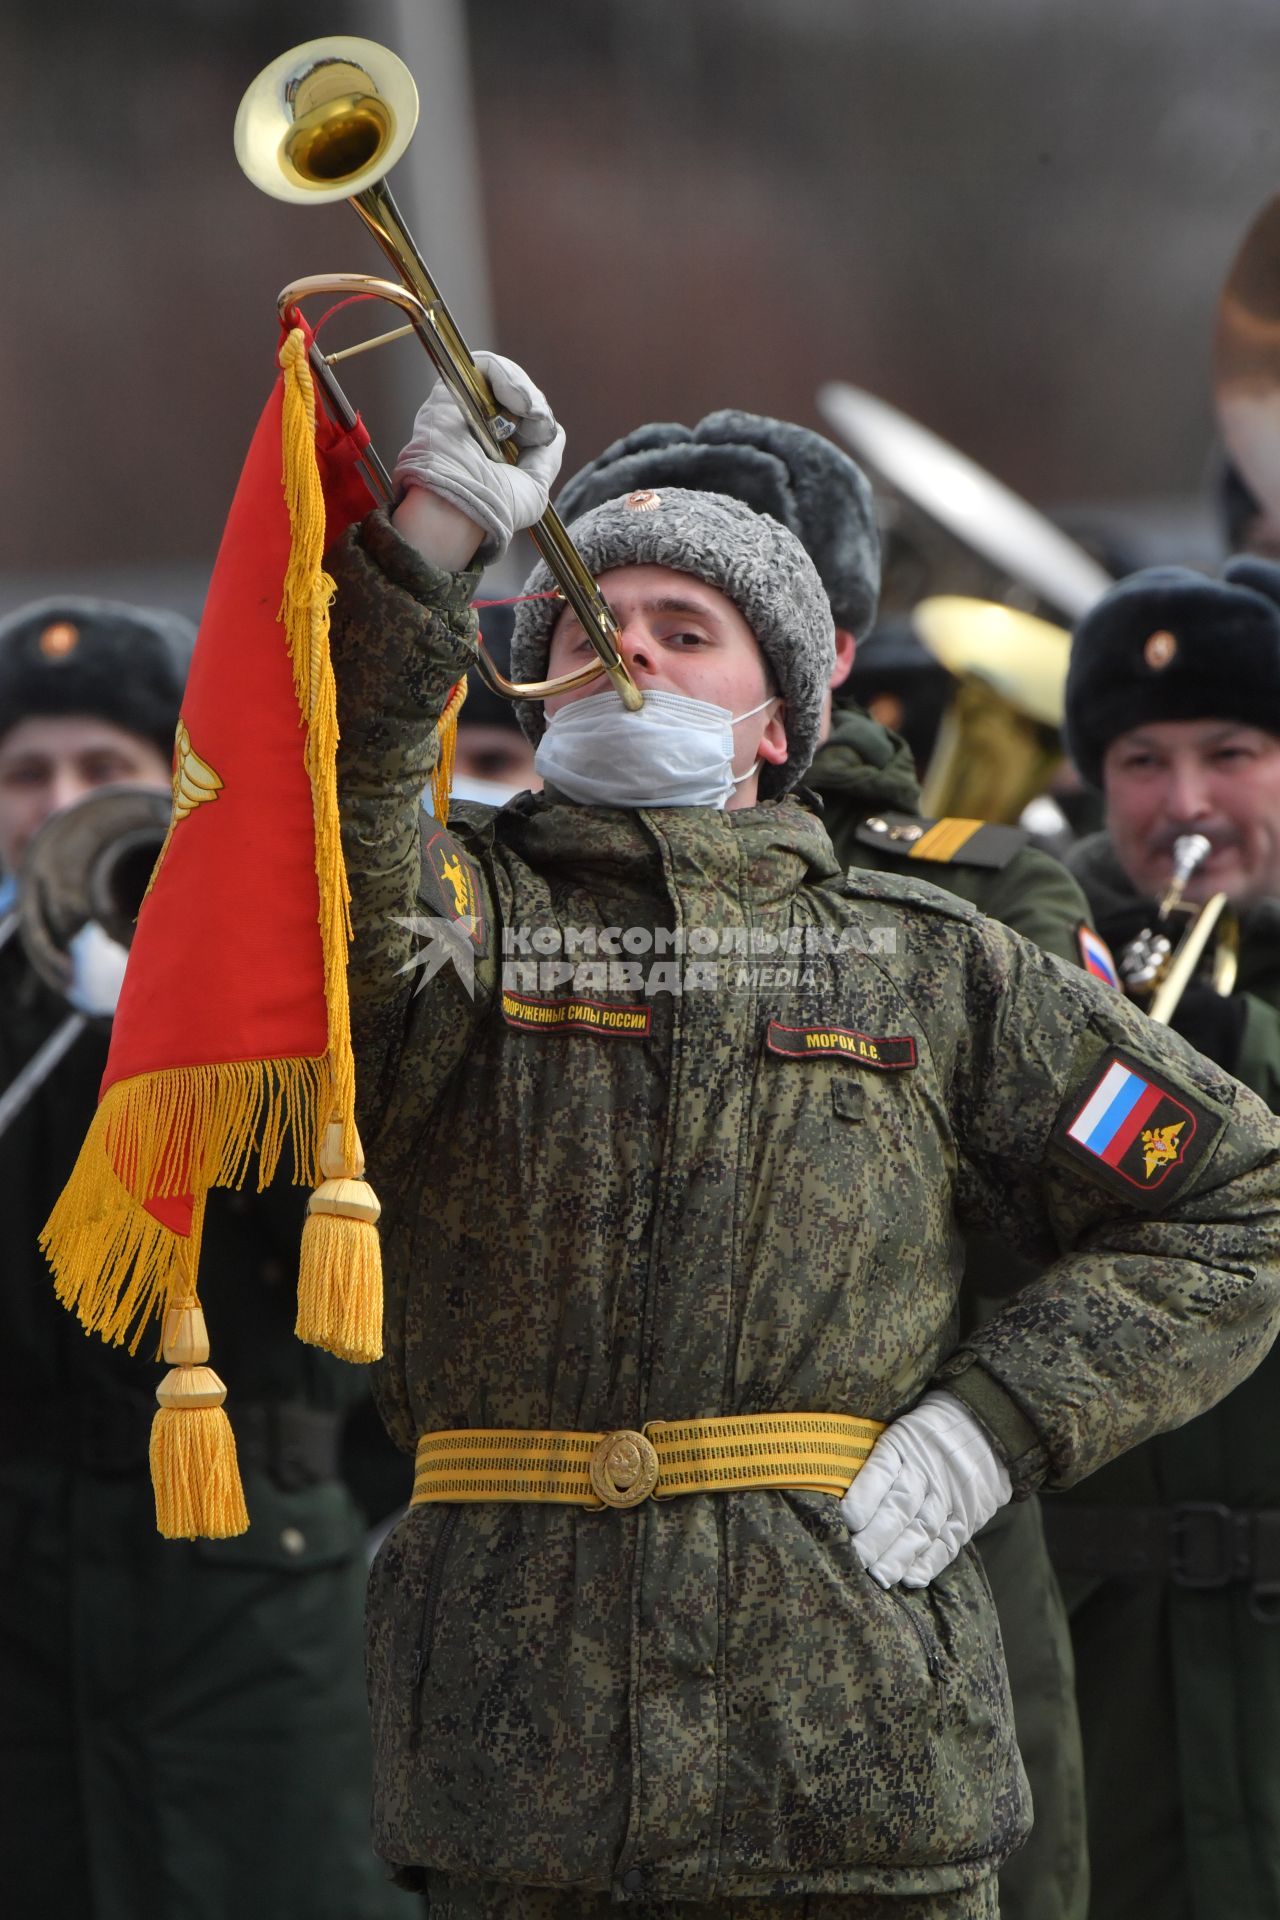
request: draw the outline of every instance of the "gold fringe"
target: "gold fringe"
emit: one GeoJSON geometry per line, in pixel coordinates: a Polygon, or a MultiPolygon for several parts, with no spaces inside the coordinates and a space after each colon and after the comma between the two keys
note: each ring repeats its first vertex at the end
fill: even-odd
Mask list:
{"type": "Polygon", "coordinates": [[[434,816],[442,827],[447,825],[456,749],[457,729],[460,712],[468,691],[467,681],[464,676],[455,686],[437,724],[438,742],[438,758],[430,780],[434,816]]]}
{"type": "MultiPolygon", "coordinates": [[[[364,1167],[354,1118],[355,1082],[346,969],[351,936],[350,899],[341,845],[336,768],[338,738],[336,688],[329,651],[329,609],[336,586],[322,568],[326,510],[315,453],[316,400],[302,331],[294,328],[280,353],[284,382],[282,432],[285,493],[293,536],[280,615],[285,627],[300,710],[307,728],[306,764],[312,787],[328,1026],[331,1113],[321,1119],[332,1124],[337,1162],[346,1171],[364,1167]]],[[[316,1213],[313,1199],[300,1256],[297,1335],[347,1360],[366,1362],[381,1357],[382,1277],[377,1232],[371,1221],[316,1213]]]]}
{"type": "Polygon", "coordinates": [[[186,1290],[197,1269],[203,1195],[210,1186],[243,1186],[257,1145],[259,1190],[272,1180],[285,1145],[292,1149],[294,1181],[314,1185],[317,1177],[320,1122],[328,1119],[328,1072],[325,1060],[296,1059],[176,1068],[116,1082],[101,1101],[71,1173],[39,1240],[54,1270],[57,1295],[87,1330],[136,1351],[148,1320],[186,1290]],[[179,1236],[148,1213],[136,1195],[173,1196],[191,1192],[197,1197],[191,1237],[179,1236]]]}
{"type": "Polygon", "coordinates": [[[324,497],[315,451],[316,407],[303,330],[294,328],[281,348],[280,363],[284,375],[282,428],[283,482],[291,529],[291,548],[279,617],[284,626],[301,716],[306,728],[305,763],[312,789],[319,905],[328,1024],[328,1054],[332,1085],[331,1106],[342,1122],[344,1143],[354,1148],[355,1081],[346,968],[351,936],[350,897],[341,845],[336,766],[338,738],[336,686],[329,651],[329,611],[336,585],[322,566],[326,523],[324,497]]]}
{"type": "Polygon", "coordinates": [[[295,1334],[305,1342],[322,1347],[343,1360],[366,1364],[381,1357],[383,1300],[380,1243],[375,1224],[330,1213],[308,1213],[303,1230],[295,1334]]]}

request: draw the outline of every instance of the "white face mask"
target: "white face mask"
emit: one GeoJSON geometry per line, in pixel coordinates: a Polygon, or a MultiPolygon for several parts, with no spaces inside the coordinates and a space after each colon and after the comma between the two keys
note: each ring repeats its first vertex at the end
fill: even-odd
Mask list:
{"type": "Polygon", "coordinates": [[[758,759],[743,775],[733,774],[733,726],[770,705],[773,695],[738,717],[723,707],[673,692],[645,690],[641,711],[628,713],[614,690],[569,703],[549,717],[535,754],[535,766],[542,779],[579,804],[632,808],[683,806],[725,807],[735,788],[759,769],[758,759]]]}

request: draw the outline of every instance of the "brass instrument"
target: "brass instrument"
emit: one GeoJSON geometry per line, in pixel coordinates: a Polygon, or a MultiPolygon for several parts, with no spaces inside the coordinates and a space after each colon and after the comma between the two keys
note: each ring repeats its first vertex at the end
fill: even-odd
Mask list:
{"type": "Polygon", "coordinates": [[[885,543],[888,578],[881,595],[883,613],[911,613],[918,601],[932,594],[957,593],[1003,603],[1070,623],[1082,616],[1113,583],[1111,576],[1080,546],[1031,505],[961,452],[880,398],[842,381],[824,383],[816,395],[818,409],[835,433],[877,480],[877,500],[888,520],[885,543]],[[908,550],[901,595],[895,591],[895,542],[908,550]]]}
{"type": "Polygon", "coordinates": [[[1159,904],[1155,926],[1143,930],[1119,955],[1118,966],[1128,996],[1146,1005],[1150,1019],[1167,1024],[1211,943],[1216,941],[1210,965],[1210,983],[1223,996],[1233,991],[1238,965],[1238,928],[1224,892],[1217,892],[1198,908],[1183,902],[1187,882],[1211,852],[1211,842],[1204,834],[1181,835],[1174,843],[1172,876],[1159,904]],[[1175,931],[1178,921],[1183,922],[1181,934],[1175,931]]]}
{"type": "Polygon", "coordinates": [[[1255,217],[1238,250],[1220,296],[1215,319],[1213,358],[1215,411],[1227,452],[1269,519],[1272,539],[1280,528],[1280,196],[1273,195],[1255,217]]]}
{"type": "Polygon", "coordinates": [[[817,405],[831,428],[875,477],[886,565],[880,612],[907,617],[924,645],[959,683],[942,723],[924,782],[922,805],[925,812],[1016,823],[1027,805],[1044,791],[1064,758],[1061,737],[1063,694],[1070,641],[1068,629],[1114,583],[1106,570],[1050,520],[962,453],[880,398],[843,382],[828,382],[817,391],[817,405]]]}
{"type": "MultiPolygon", "coordinates": [[[[501,413],[399,213],[384,176],[410,142],[418,117],[417,89],[405,63],[375,42],[348,36],[333,36],[304,43],[281,55],[259,74],[241,100],[235,126],[236,157],[249,180],[272,197],[296,204],[323,204],[347,198],[399,275],[398,283],[358,273],[314,275],[290,283],[277,298],[282,318],[312,294],[367,295],[386,301],[407,316],[408,326],[364,344],[372,347],[409,330],[416,334],[490,459],[515,463],[514,424],[501,413]]],[[[606,671],[626,708],[638,711],[643,700],[620,654],[617,622],[555,511],[551,507],[529,533],[597,654],[598,662],[552,680],[516,684],[500,672],[481,646],[478,665],[488,685],[507,698],[539,699],[577,687],[606,671]]],[[[340,421],[352,425],[356,415],[332,372],[331,360],[313,345],[310,362],[340,421]]],[[[376,492],[389,500],[392,488],[385,469],[370,448],[367,466],[376,492]]]]}
{"type": "Polygon", "coordinates": [[[1063,758],[1060,733],[1070,637],[1064,629],[1010,607],[957,595],[935,595],[919,603],[912,621],[925,647],[959,683],[944,716],[924,780],[921,803],[923,812],[1015,824],[1030,801],[1044,791],[1063,758]]]}
{"type": "MultiPolygon", "coordinates": [[[[0,945],[18,937],[36,974],[64,1000],[75,986],[71,944],[87,923],[95,922],[109,939],[125,949],[131,944],[136,916],[167,833],[171,814],[171,796],[162,789],[132,785],[104,786],[51,816],[33,837],[19,873],[15,908],[0,926],[0,945]]],[[[0,1135],[6,1130],[94,1016],[73,1009],[25,1065],[0,1098],[0,1135]]]]}

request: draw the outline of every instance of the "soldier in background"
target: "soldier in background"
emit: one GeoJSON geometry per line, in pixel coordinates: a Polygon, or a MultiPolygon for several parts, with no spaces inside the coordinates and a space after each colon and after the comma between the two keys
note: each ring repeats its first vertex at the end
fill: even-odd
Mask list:
{"type": "Polygon", "coordinates": [[[936,744],[939,728],[956,686],[952,674],[925,648],[908,615],[878,621],[867,635],[858,635],[851,670],[835,694],[840,705],[854,704],[886,730],[901,737],[908,744],[918,781],[923,780],[936,744]]]}
{"type": "MultiPolygon", "coordinates": [[[[1049,1541],[1069,1599],[1084,1742],[1094,1920],[1159,1914],[1161,1920],[1272,1920],[1280,1910],[1280,1358],[1273,1352],[1250,1379],[1208,1413],[1131,1451],[1070,1493],[1045,1502],[1049,1541]]],[[[1260,559],[1236,559],[1220,582],[1183,568],[1149,568],[1116,585],[1077,627],[1067,686],[1067,731],[1081,774],[1105,795],[1107,829],[1076,847],[1069,858],[1120,961],[1129,942],[1156,922],[1156,901],[1170,880],[1175,839],[1203,833],[1213,849],[1187,885],[1193,904],[1225,890],[1239,921],[1239,976],[1225,996],[1200,976],[1184,992],[1170,1022],[1203,1052],[1280,1110],[1280,566],[1260,559]]]]}
{"type": "MultiPolygon", "coordinates": [[[[105,1017],[86,1028],[0,1140],[5,1176],[0,1324],[0,1849],[5,1913],[54,1920],[377,1920],[404,1908],[373,1857],[368,1838],[370,1755],[361,1658],[365,1524],[338,1472],[347,1414],[369,1398],[364,1376],[293,1339],[295,1282],[304,1198],[290,1186],[210,1197],[200,1290],[221,1347],[245,1384],[232,1419],[254,1520],[249,1533],[229,1541],[172,1542],[159,1537],[145,1463],[158,1371],[151,1350],[134,1356],[89,1337],[57,1303],[37,1237],[77,1155],[95,1106],[109,1040],[105,1017]]],[[[168,793],[175,727],[194,634],[180,617],[105,601],[61,597],[19,609],[0,625],[0,864],[11,882],[45,819],[102,786],[135,782],[168,793]]],[[[7,1087],[68,1013],[12,936],[0,952],[0,1088],[7,1087]]],[[[381,1433],[361,1453],[395,1458],[381,1433]]]]}

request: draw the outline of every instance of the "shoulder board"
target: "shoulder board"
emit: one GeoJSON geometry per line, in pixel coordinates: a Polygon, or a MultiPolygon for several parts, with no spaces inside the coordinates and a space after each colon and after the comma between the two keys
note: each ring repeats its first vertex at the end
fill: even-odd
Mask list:
{"type": "Polygon", "coordinates": [[[982,919],[979,910],[970,903],[920,877],[896,872],[850,867],[844,876],[843,890],[846,895],[896,906],[906,906],[925,910],[962,920],[982,919]]]}
{"type": "Polygon", "coordinates": [[[861,843],[911,860],[1001,870],[1029,844],[1029,836],[1022,828],[957,817],[932,819],[897,813],[878,813],[865,820],[855,829],[855,838],[861,843]]]}

